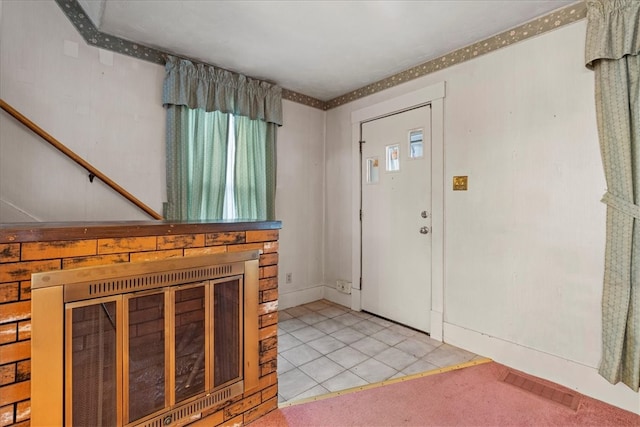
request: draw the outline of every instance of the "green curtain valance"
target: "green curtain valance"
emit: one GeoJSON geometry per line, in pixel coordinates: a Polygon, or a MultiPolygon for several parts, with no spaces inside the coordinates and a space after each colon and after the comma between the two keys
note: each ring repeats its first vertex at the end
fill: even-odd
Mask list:
{"type": "Polygon", "coordinates": [[[282,126],[282,90],[279,86],[211,66],[200,64],[195,64],[187,60],[169,56],[165,66],[165,76],[163,92],[163,105],[184,105],[192,109],[202,109],[208,112],[215,111],[248,117],[253,120],[260,120],[282,126]]]}
{"type": "Polygon", "coordinates": [[[593,62],[599,59],[620,59],[627,55],[638,55],[640,51],[640,31],[637,31],[638,22],[640,22],[640,1],[636,0],[587,0],[588,10],[587,15],[589,24],[587,28],[585,51],[586,67],[593,69],[593,62]]]}

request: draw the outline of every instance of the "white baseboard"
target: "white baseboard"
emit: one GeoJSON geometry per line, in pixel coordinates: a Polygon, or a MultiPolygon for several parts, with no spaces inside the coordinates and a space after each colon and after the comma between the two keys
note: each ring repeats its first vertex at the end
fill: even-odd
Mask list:
{"type": "MultiPolygon", "coordinates": [[[[324,287],[324,299],[346,307],[351,307],[352,295],[337,291],[334,287],[326,285],[324,287]]],[[[352,292],[354,291],[352,288],[352,292]]]]}
{"type": "Polygon", "coordinates": [[[361,290],[359,289],[352,288],[352,292],[350,304],[345,305],[348,307],[350,306],[351,310],[357,311],[361,311],[362,310],[361,299],[361,290]]]}
{"type": "Polygon", "coordinates": [[[591,367],[553,355],[458,326],[444,322],[444,341],[452,345],[492,359],[497,362],[532,375],[549,380],[577,391],[583,394],[640,415],[640,395],[622,384],[612,385],[600,376],[595,367],[591,367]]]}
{"type": "Polygon", "coordinates": [[[288,292],[284,292],[280,290],[279,295],[278,308],[281,310],[305,304],[324,299],[346,307],[351,307],[351,301],[352,295],[339,292],[333,286],[320,284],[312,287],[300,290],[295,290],[288,292]]]}
{"type": "Polygon", "coordinates": [[[435,340],[443,342],[443,315],[441,312],[433,311],[432,309],[430,319],[430,337],[435,340]]]}
{"type": "Polygon", "coordinates": [[[300,290],[296,290],[285,292],[281,289],[279,289],[278,304],[278,309],[281,310],[312,302],[323,299],[325,285],[317,285],[312,287],[300,290]]]}

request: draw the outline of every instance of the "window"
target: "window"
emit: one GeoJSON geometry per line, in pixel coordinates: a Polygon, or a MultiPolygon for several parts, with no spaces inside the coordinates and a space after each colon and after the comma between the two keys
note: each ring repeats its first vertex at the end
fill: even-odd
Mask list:
{"type": "MultiPolygon", "coordinates": [[[[229,132],[227,142],[226,178],[226,182],[223,209],[223,216],[222,218],[227,220],[236,219],[236,209],[234,195],[234,191],[235,187],[234,183],[235,161],[235,151],[236,147],[235,138],[235,132],[229,132]]],[[[230,127],[233,130],[235,121],[233,115],[230,115],[229,119],[230,127]]]]}
{"type": "Polygon", "coordinates": [[[395,144],[386,146],[386,171],[395,172],[400,170],[400,144],[395,144]]]}
{"type": "Polygon", "coordinates": [[[276,152],[276,128],[282,124],[282,90],[278,86],[225,70],[202,64],[195,64],[190,61],[168,56],[165,66],[166,73],[163,88],[163,104],[167,110],[167,200],[164,211],[164,218],[178,220],[218,220],[222,219],[257,220],[275,220],[276,152]]]}
{"type": "Polygon", "coordinates": [[[413,130],[409,132],[409,157],[412,159],[419,158],[423,157],[423,129],[416,129],[418,130],[413,130]]]}
{"type": "Polygon", "coordinates": [[[185,106],[170,106],[168,113],[167,172],[167,204],[164,215],[168,219],[193,220],[261,220],[274,219],[275,172],[275,125],[241,116],[217,112],[206,112],[201,109],[190,109],[185,106]]]}

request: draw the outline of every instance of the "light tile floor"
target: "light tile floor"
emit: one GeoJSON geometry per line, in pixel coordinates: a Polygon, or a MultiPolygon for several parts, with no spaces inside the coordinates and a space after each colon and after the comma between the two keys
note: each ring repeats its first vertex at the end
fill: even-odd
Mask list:
{"type": "Polygon", "coordinates": [[[363,312],[357,312],[325,300],[279,311],[278,353],[279,403],[303,399],[368,384],[449,366],[469,361],[480,356],[431,339],[428,335],[363,312]]]}

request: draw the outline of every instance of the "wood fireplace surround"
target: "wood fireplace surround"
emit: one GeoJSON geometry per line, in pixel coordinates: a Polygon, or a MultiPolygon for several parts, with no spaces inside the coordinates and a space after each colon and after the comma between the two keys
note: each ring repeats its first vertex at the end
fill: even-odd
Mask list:
{"type": "MultiPolygon", "coordinates": [[[[101,329],[112,331],[111,340],[126,351],[140,351],[127,347],[138,340],[142,349],[156,347],[153,354],[165,352],[159,370],[161,407],[144,408],[151,399],[144,398],[142,408],[127,394],[151,396],[150,390],[137,385],[139,375],[152,376],[154,369],[147,367],[137,374],[126,358],[113,363],[115,385],[127,398],[117,397],[122,404],[113,405],[117,425],[197,425],[242,424],[252,421],[277,407],[277,274],[279,222],[233,223],[124,223],[0,226],[0,338],[0,367],[3,373],[13,371],[13,376],[4,375],[0,390],[2,425],[61,423],[53,420],[69,420],[73,405],[65,410],[64,392],[55,395],[55,390],[67,389],[72,381],[68,355],[83,346],[82,339],[61,339],[64,335],[86,334],[83,318],[93,312],[101,314],[101,329]],[[138,307],[159,303],[165,316],[142,324],[115,328],[116,323],[135,323],[138,307]],[[149,341],[154,331],[149,327],[159,323],[172,332],[160,334],[162,340],[149,341]],[[230,341],[237,344],[235,351],[224,351],[224,357],[215,357],[214,347],[229,348],[230,341]],[[210,308],[201,310],[200,316],[187,307],[206,307],[205,300],[210,308]],[[199,341],[193,336],[200,329],[207,331],[199,341]],[[14,331],[14,340],[8,342],[6,331],[14,331]],[[42,350],[52,342],[57,350],[42,350]],[[76,318],[76,324],[65,322],[65,318],[76,318]],[[172,355],[171,348],[183,348],[172,355]],[[179,333],[180,322],[187,323],[179,333]],[[180,373],[164,375],[174,369],[180,373]]],[[[112,390],[108,387],[96,394],[106,402],[112,390]]],[[[100,375],[110,371],[102,360],[100,375]]],[[[103,346],[109,348],[108,335],[103,346]]]]}

